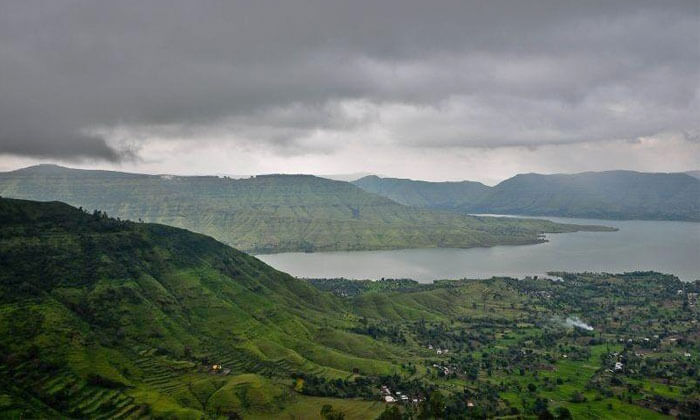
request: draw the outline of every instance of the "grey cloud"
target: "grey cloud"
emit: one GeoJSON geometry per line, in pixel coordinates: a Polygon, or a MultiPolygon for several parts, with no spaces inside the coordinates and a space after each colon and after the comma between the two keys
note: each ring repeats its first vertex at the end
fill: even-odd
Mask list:
{"type": "Polygon", "coordinates": [[[11,0],[0,5],[0,153],[35,156],[82,157],[115,160],[132,155],[95,133],[109,133],[112,127],[131,128],[146,142],[151,135],[194,136],[214,132],[226,133],[286,150],[327,152],[336,145],[300,141],[318,130],[350,131],[384,124],[400,143],[424,146],[489,146],[555,144],[650,135],[663,130],[691,130],[697,129],[700,7],[697,1],[473,1],[296,1],[262,2],[121,1],[117,2],[11,0]],[[626,103],[637,114],[624,117],[603,107],[626,103]],[[359,116],[347,107],[357,101],[369,104],[359,116]]]}
{"type": "Polygon", "coordinates": [[[126,158],[134,158],[133,154],[128,151],[120,151],[108,146],[103,138],[77,133],[66,133],[58,131],[53,131],[49,133],[22,133],[0,137],[0,153],[51,158],[59,158],[69,160],[79,160],[83,158],[96,158],[108,161],[117,161],[126,158]]]}

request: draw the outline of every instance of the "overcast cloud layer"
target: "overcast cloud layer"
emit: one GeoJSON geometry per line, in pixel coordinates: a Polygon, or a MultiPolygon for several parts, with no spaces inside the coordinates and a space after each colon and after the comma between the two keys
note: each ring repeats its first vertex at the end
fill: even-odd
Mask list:
{"type": "Polygon", "coordinates": [[[496,179],[514,170],[566,171],[625,167],[646,170],[679,170],[700,168],[700,4],[693,1],[380,1],[120,1],[13,0],[0,2],[0,167],[45,160],[176,173],[326,172],[365,171],[426,178],[475,177],[480,162],[497,166],[479,170],[496,179]],[[562,166],[575,151],[581,159],[562,166]]]}

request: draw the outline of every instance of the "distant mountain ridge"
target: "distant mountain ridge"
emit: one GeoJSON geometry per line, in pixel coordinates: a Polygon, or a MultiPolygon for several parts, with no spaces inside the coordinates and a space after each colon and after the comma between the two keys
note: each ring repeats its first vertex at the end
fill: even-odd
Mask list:
{"type": "Polygon", "coordinates": [[[206,234],[244,251],[258,253],[293,251],[361,250],[430,247],[464,247],[535,243],[543,241],[541,233],[571,231],[596,228],[557,224],[545,221],[504,219],[466,216],[444,211],[408,207],[376,194],[369,193],[350,183],[330,180],[309,175],[264,175],[242,179],[213,176],[187,176],[149,175],[104,171],[70,169],[53,165],[42,165],[0,174],[0,196],[41,201],[61,201],[90,210],[100,209],[115,217],[166,224],[206,234]]]}
{"type": "Polygon", "coordinates": [[[490,187],[478,182],[469,181],[451,182],[441,182],[415,181],[407,179],[383,178],[373,175],[358,179],[352,183],[370,192],[384,196],[402,204],[419,207],[446,209],[455,209],[473,202],[480,200],[483,195],[489,191],[490,187]]]}
{"type": "Polygon", "coordinates": [[[428,182],[388,178],[366,177],[356,180],[354,184],[367,191],[382,195],[407,205],[423,208],[450,209],[463,212],[614,219],[639,219],[700,221],[700,179],[681,173],[643,173],[631,171],[608,171],[549,175],[533,174],[519,174],[492,187],[467,181],[461,182],[428,182]]]}

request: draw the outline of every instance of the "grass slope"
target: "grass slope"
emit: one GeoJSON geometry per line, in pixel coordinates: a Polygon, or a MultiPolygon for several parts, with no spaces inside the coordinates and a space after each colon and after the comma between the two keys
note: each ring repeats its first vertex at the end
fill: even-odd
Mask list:
{"type": "Polygon", "coordinates": [[[99,213],[88,214],[59,202],[40,203],[0,198],[0,351],[3,355],[0,378],[7,405],[30,416],[59,414],[75,417],[118,417],[148,410],[185,417],[206,411],[258,411],[270,401],[256,401],[263,393],[258,385],[245,392],[236,384],[202,372],[201,360],[224,364],[233,375],[282,376],[296,370],[347,376],[354,367],[373,374],[389,373],[393,368],[389,361],[404,352],[388,343],[372,342],[373,359],[365,357],[368,338],[342,330],[346,320],[337,310],[339,300],[206,236],[166,226],[118,221],[99,213]],[[317,341],[324,328],[340,327],[333,340],[324,345],[317,341]],[[217,389],[217,394],[207,396],[207,405],[201,398],[207,389],[217,389]]]}
{"type": "Polygon", "coordinates": [[[368,193],[349,183],[302,175],[270,175],[238,180],[215,177],[185,177],[155,176],[104,171],[89,171],[64,168],[51,165],[42,165],[0,174],[0,196],[43,201],[56,200],[88,209],[100,209],[115,217],[167,224],[206,234],[244,251],[259,253],[298,251],[360,250],[435,247],[466,247],[534,243],[542,241],[541,234],[545,232],[564,232],[597,228],[556,224],[545,221],[481,218],[407,207],[380,196],[368,193]]]}
{"type": "Polygon", "coordinates": [[[686,174],[643,173],[628,171],[609,171],[572,174],[541,175],[537,174],[521,174],[500,183],[494,187],[488,187],[481,184],[468,182],[455,183],[403,180],[388,178],[366,177],[353,182],[368,192],[376,193],[406,204],[421,208],[449,209],[475,213],[515,214],[612,219],[639,219],[700,221],[700,180],[686,174]]]}

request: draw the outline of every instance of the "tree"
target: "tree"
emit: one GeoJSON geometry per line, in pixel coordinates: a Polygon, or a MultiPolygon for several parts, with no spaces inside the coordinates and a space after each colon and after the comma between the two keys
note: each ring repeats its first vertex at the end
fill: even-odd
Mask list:
{"type": "Polygon", "coordinates": [[[565,420],[572,419],[572,417],[571,413],[568,408],[564,407],[558,407],[556,411],[558,420],[559,419],[565,420]]]}
{"type": "Polygon", "coordinates": [[[445,407],[445,400],[442,394],[438,391],[435,391],[430,394],[429,399],[429,404],[428,406],[430,410],[430,414],[434,417],[442,417],[445,407]]]}
{"type": "Polygon", "coordinates": [[[377,419],[378,420],[402,420],[402,416],[397,406],[395,405],[391,405],[393,406],[387,406],[377,419]]]}
{"type": "Polygon", "coordinates": [[[336,410],[331,405],[327,404],[322,407],[320,412],[321,416],[326,420],[344,420],[345,416],[343,412],[336,410]]]}
{"type": "Polygon", "coordinates": [[[581,403],[586,401],[587,400],[585,396],[580,392],[575,392],[572,396],[570,400],[572,402],[577,403],[581,403]]]}
{"type": "Polygon", "coordinates": [[[538,415],[538,420],[554,420],[555,418],[553,414],[546,409],[545,410],[540,412],[538,415]]]}
{"type": "Polygon", "coordinates": [[[544,412],[548,410],[548,400],[545,398],[540,398],[538,397],[535,401],[533,409],[535,413],[539,414],[544,412]]]}

